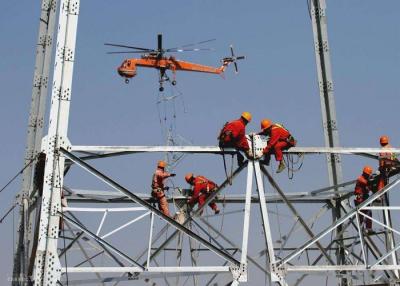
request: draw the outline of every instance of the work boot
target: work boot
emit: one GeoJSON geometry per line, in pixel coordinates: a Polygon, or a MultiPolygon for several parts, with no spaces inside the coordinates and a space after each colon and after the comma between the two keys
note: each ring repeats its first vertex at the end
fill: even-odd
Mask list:
{"type": "Polygon", "coordinates": [[[365,230],[365,232],[367,235],[371,235],[375,234],[375,231],[372,229],[369,228],[365,230]]]}
{"type": "Polygon", "coordinates": [[[244,163],[244,159],[245,159],[243,155],[241,153],[237,153],[237,158],[238,166],[241,167],[244,163]]]}
{"type": "Polygon", "coordinates": [[[270,162],[271,156],[267,155],[265,156],[264,157],[264,158],[260,160],[260,163],[264,165],[269,166],[270,162]]]}
{"type": "Polygon", "coordinates": [[[277,173],[281,173],[286,167],[284,161],[282,161],[284,160],[280,161],[278,168],[276,172],[277,173]]]}
{"type": "Polygon", "coordinates": [[[217,209],[214,211],[215,215],[217,215],[221,212],[219,211],[221,210],[217,209]]]}

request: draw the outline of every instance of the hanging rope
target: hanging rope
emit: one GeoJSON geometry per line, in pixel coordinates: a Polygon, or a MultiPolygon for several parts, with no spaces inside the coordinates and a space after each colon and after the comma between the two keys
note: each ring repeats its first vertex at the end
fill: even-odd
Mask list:
{"type": "Polygon", "coordinates": [[[12,212],[10,211],[13,211],[17,204],[17,202],[15,202],[11,207],[0,220],[0,223],[4,223],[3,222],[7,216],[12,212]]]}
{"type": "Polygon", "coordinates": [[[9,180],[7,184],[6,184],[0,189],[0,193],[8,187],[18,176],[22,174],[24,170],[32,164],[38,157],[38,155],[37,155],[29,161],[19,172],[18,170],[18,173],[9,180]]]}
{"type": "Polygon", "coordinates": [[[297,158],[295,159],[294,160],[295,155],[288,152],[284,158],[284,161],[287,167],[288,174],[288,178],[291,179],[293,179],[294,175],[294,173],[300,171],[300,170],[303,165],[304,159],[304,153],[296,154],[297,158]]]}

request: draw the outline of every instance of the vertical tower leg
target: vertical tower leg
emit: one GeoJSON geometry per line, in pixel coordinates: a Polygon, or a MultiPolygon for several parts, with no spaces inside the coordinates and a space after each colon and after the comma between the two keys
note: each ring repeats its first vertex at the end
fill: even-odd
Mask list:
{"type": "MultiPolygon", "coordinates": [[[[314,39],[316,62],[318,77],[322,115],[325,144],[328,147],[339,147],[339,136],[337,126],[333,84],[329,48],[327,27],[326,8],[325,0],[311,0],[311,8],[312,26],[314,39]]],[[[340,155],[335,154],[327,155],[328,174],[330,185],[336,185],[342,182],[342,172],[340,155]]],[[[342,241],[343,236],[338,234],[339,247],[337,253],[337,264],[345,264],[345,250],[342,241]]],[[[333,220],[338,220],[341,216],[341,211],[340,207],[343,202],[339,198],[336,202],[335,208],[333,210],[333,220]]],[[[347,285],[347,280],[343,277],[341,285],[347,285]]],[[[337,233],[341,233],[341,227],[337,229],[337,233]]]]}
{"type": "Polygon", "coordinates": [[[63,177],[65,157],[61,155],[59,151],[61,147],[68,149],[69,143],[68,144],[67,134],[73,70],[75,46],[79,6],[79,0],[61,0],[59,7],[59,18],[57,38],[57,44],[54,69],[52,93],[52,102],[50,110],[49,127],[48,134],[43,141],[43,148],[46,153],[46,162],[45,169],[41,211],[40,216],[38,245],[35,259],[34,274],[34,279],[35,285],[56,285],[61,276],[61,267],[57,252],[57,244],[59,228],[59,216],[58,214],[61,210],[61,195],[63,183],[63,177]]]}
{"type": "Polygon", "coordinates": [[[280,270],[276,269],[275,261],[276,263],[271,231],[265,195],[260,164],[258,160],[252,162],[255,170],[256,180],[256,184],[259,197],[259,201],[262,219],[266,245],[268,253],[268,257],[270,266],[271,276],[271,281],[280,283],[282,285],[287,285],[283,278],[283,276],[279,274],[280,270]]]}
{"type": "Polygon", "coordinates": [[[20,196],[20,217],[18,231],[18,236],[13,268],[13,285],[27,285],[28,281],[28,267],[30,248],[33,237],[32,225],[34,210],[31,205],[29,198],[33,190],[33,180],[32,178],[34,166],[33,160],[36,158],[41,149],[41,141],[43,134],[43,127],[50,65],[52,47],[55,24],[57,0],[42,0],[41,7],[41,12],[39,22],[39,29],[36,50],[36,55],[34,75],[32,91],[32,98],[28,124],[27,140],[24,161],[24,166],[29,165],[24,171],[22,177],[22,188],[20,196]]]}
{"type": "Polygon", "coordinates": [[[242,248],[241,259],[240,264],[241,264],[239,268],[232,271],[233,275],[233,279],[232,286],[239,285],[239,282],[247,282],[247,259],[248,241],[250,224],[251,202],[252,188],[253,180],[254,168],[253,164],[249,163],[247,167],[247,177],[246,190],[245,201],[244,218],[243,227],[242,248]]]}

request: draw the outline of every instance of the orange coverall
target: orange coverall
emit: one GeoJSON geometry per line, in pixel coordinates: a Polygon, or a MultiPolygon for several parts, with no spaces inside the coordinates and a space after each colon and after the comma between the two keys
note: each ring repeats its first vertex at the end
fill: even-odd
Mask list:
{"type": "MultiPolygon", "coordinates": [[[[193,207],[197,202],[200,209],[204,204],[206,200],[210,195],[217,187],[217,185],[212,181],[203,176],[196,176],[193,181],[192,186],[193,184],[193,192],[191,198],[188,202],[189,205],[193,207]]],[[[209,205],[214,212],[219,212],[219,210],[216,203],[214,202],[210,202],[209,205]]]]}
{"type": "Polygon", "coordinates": [[[219,136],[219,147],[224,148],[235,148],[241,151],[245,152],[249,150],[249,145],[247,140],[245,136],[246,135],[245,130],[245,123],[244,119],[240,118],[239,119],[226,123],[222,129],[219,136]]]}
{"type": "Polygon", "coordinates": [[[152,181],[152,194],[151,192],[152,197],[156,199],[157,201],[159,210],[164,214],[168,216],[170,216],[169,207],[164,191],[165,189],[164,182],[166,178],[171,177],[171,174],[167,172],[163,169],[161,168],[157,168],[153,176],[152,181]]]}
{"type": "Polygon", "coordinates": [[[268,141],[268,145],[263,149],[263,154],[267,155],[273,153],[275,154],[276,161],[283,161],[283,150],[286,150],[296,145],[295,141],[287,129],[282,126],[278,124],[273,124],[270,128],[266,129],[259,134],[270,135],[270,139],[268,141]]]}
{"type": "MultiPolygon", "coordinates": [[[[369,198],[369,193],[371,190],[370,185],[368,181],[367,175],[363,174],[357,178],[357,182],[356,183],[354,192],[355,198],[354,202],[356,206],[363,202],[367,199],[369,198]]],[[[361,215],[359,216],[360,224],[362,225],[364,221],[366,229],[369,230],[372,228],[372,223],[371,219],[364,217],[361,215]]],[[[369,216],[373,216],[371,210],[362,210],[361,212],[369,216]]]]}
{"type": "MultiPolygon", "coordinates": [[[[389,152],[381,152],[379,155],[379,168],[380,174],[377,189],[378,187],[378,192],[379,191],[387,185],[389,180],[389,173],[393,167],[397,164],[391,161],[397,161],[397,157],[393,153],[389,152]]],[[[391,148],[393,147],[389,144],[386,145],[381,148],[391,148]]]]}

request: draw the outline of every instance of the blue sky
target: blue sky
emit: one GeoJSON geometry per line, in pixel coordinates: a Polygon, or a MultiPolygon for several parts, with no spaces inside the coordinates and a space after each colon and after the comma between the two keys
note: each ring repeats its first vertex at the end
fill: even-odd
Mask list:
{"type": "MultiPolygon", "coordinates": [[[[198,145],[215,145],[218,131],[226,121],[235,118],[244,110],[252,111],[254,120],[248,127],[249,131],[258,131],[260,119],[266,117],[285,124],[298,140],[300,146],[323,146],[323,138],[311,25],[305,1],[177,1],[96,1],[84,0],[81,4],[78,32],[69,135],[70,142],[77,145],[157,145],[163,143],[156,103],[158,94],[157,74],[154,70],[139,69],[137,77],[127,86],[116,73],[116,68],[125,57],[117,55],[106,55],[105,41],[149,47],[156,47],[156,33],[163,33],[165,46],[172,47],[211,38],[218,39],[206,46],[217,49],[212,52],[178,54],[177,58],[210,65],[218,66],[220,59],[228,54],[228,45],[233,44],[237,53],[245,55],[247,59],[239,63],[240,72],[237,76],[229,68],[224,79],[219,76],[189,73],[177,73],[178,88],[184,94],[176,100],[177,133],[198,145]],[[187,106],[184,112],[182,102],[187,106]]],[[[377,147],[379,135],[386,134],[390,136],[395,147],[399,145],[398,127],[400,46],[399,2],[394,0],[379,1],[365,0],[328,0],[328,23],[338,123],[341,145],[348,147],[377,147]]],[[[40,4],[36,1],[7,1],[0,12],[0,33],[2,37],[0,68],[0,83],[3,101],[0,114],[2,138],[0,183],[4,184],[22,166],[26,137],[26,129],[30,102],[40,4]]],[[[136,160],[133,156],[116,162],[97,163],[125,184],[141,190],[147,188],[157,155],[136,160]]],[[[306,159],[303,170],[291,182],[284,175],[277,178],[286,191],[305,191],[327,185],[327,176],[323,156],[312,156],[306,159]]],[[[221,180],[224,176],[221,159],[190,156],[178,168],[175,184],[184,186],[183,176],[188,170],[221,180]]],[[[1,243],[0,279],[6,279],[11,270],[12,244],[12,221],[9,217],[6,222],[0,225],[1,243]]],[[[375,164],[375,162],[353,157],[347,157],[342,160],[345,180],[355,178],[365,163],[375,164]]],[[[21,187],[19,181],[0,194],[0,213],[4,213],[21,187]]],[[[87,187],[84,179],[70,180],[77,187],[87,187]]]]}

